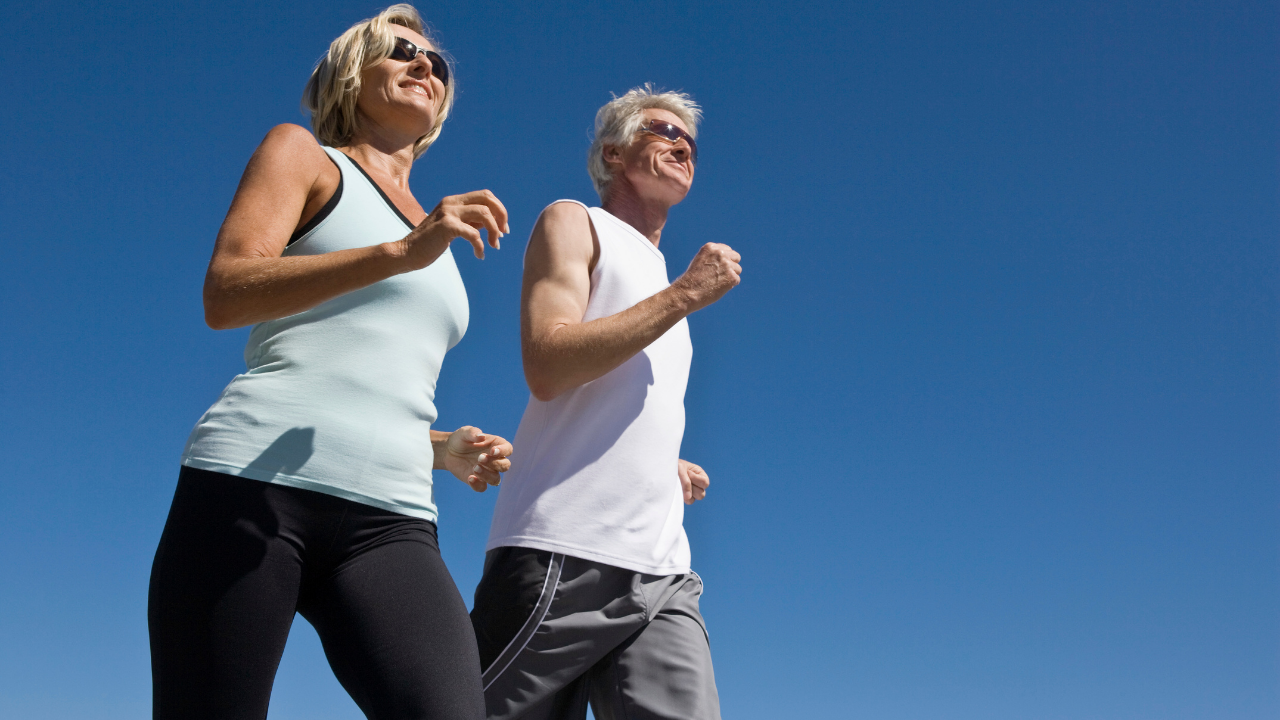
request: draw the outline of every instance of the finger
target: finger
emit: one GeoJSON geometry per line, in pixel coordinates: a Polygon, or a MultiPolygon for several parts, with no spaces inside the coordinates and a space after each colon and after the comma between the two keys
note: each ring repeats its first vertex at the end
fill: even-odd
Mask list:
{"type": "Polygon", "coordinates": [[[493,457],[505,457],[509,458],[513,453],[513,447],[509,441],[497,436],[491,436],[494,440],[489,452],[493,457]]]}
{"type": "Polygon", "coordinates": [[[698,474],[696,475],[691,475],[690,479],[693,486],[704,489],[710,486],[709,477],[704,474],[698,474]]]}
{"type": "Polygon", "coordinates": [[[509,216],[506,208],[496,196],[490,191],[486,189],[462,194],[455,197],[467,204],[481,204],[486,206],[492,213],[504,233],[510,233],[509,222],[509,216]]]}
{"type": "Polygon", "coordinates": [[[500,473],[496,472],[481,465],[477,465],[472,467],[472,471],[469,477],[478,479],[489,485],[496,486],[500,484],[501,478],[500,473]]]}
{"type": "Polygon", "coordinates": [[[512,466],[511,461],[504,458],[489,458],[482,454],[476,463],[482,467],[486,468],[498,473],[508,472],[512,466]]]}
{"type": "Polygon", "coordinates": [[[502,235],[499,224],[490,208],[484,205],[474,204],[457,208],[457,216],[463,221],[477,229],[483,229],[487,231],[490,245],[497,249],[500,245],[499,241],[502,235]]]}
{"type": "Polygon", "coordinates": [[[469,242],[473,246],[473,250],[477,259],[484,260],[485,247],[480,232],[475,228],[470,225],[455,220],[460,227],[455,228],[455,236],[463,239],[469,242]]]}
{"type": "Polygon", "coordinates": [[[489,485],[482,480],[473,475],[467,478],[466,482],[474,491],[483,493],[488,489],[489,485]]]}
{"type": "Polygon", "coordinates": [[[706,490],[702,488],[694,488],[692,495],[693,500],[700,500],[705,499],[706,495],[706,490]]]}
{"type": "Polygon", "coordinates": [[[456,211],[451,211],[441,218],[440,224],[448,233],[448,238],[463,238],[473,245],[476,258],[483,259],[484,253],[484,247],[479,230],[457,217],[456,211]]]}

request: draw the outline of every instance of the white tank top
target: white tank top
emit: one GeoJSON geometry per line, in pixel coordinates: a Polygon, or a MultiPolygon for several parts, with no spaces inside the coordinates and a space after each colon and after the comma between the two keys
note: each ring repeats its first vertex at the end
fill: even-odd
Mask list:
{"type": "MultiPolygon", "coordinates": [[[[467,293],[449,250],[424,269],[398,275],[338,297],[296,315],[257,324],[252,329],[245,352],[247,372],[235,377],[193,429],[181,461],[184,465],[320,492],[434,522],[438,518],[432,490],[433,454],[429,431],[438,414],[433,402],[437,378],[446,352],[465,334],[469,316],[467,293]]],[[[311,255],[373,245],[404,237],[412,226],[357,164],[336,149],[324,148],[342,173],[337,202],[307,233],[287,247],[283,255],[311,255]]]]}
{"type": "MultiPolygon", "coordinates": [[[[684,507],[677,466],[685,419],[684,400],[692,352],[687,321],[682,319],[659,339],[609,373],[546,402],[531,396],[514,441],[513,466],[501,485],[487,547],[516,546],[554,551],[639,572],[664,575],[689,572],[690,550],[682,524],[684,507]]],[[[664,256],[636,230],[599,207],[587,209],[599,243],[599,257],[590,279],[590,295],[583,322],[617,314],[669,286],[664,256]]]]}

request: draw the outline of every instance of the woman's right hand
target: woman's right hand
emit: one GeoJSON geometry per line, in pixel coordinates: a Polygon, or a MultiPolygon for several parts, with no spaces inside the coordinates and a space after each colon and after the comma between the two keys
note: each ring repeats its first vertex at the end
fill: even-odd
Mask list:
{"type": "Polygon", "coordinates": [[[400,251],[412,269],[422,269],[439,258],[454,239],[461,238],[471,243],[477,258],[483,259],[485,248],[480,231],[487,231],[489,245],[496,249],[500,247],[499,240],[503,233],[510,233],[507,210],[490,190],[481,190],[443,198],[427,217],[403,239],[397,241],[400,251]]]}

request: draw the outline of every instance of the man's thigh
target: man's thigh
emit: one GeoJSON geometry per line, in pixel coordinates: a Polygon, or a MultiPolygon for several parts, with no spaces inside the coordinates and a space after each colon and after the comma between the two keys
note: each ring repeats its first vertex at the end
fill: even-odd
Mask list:
{"type": "Polygon", "coordinates": [[[646,602],[636,573],[568,556],[523,548],[500,548],[492,552],[476,595],[472,617],[481,646],[485,700],[489,719],[580,718],[585,714],[585,688],[579,678],[645,623],[646,602]]]}
{"type": "Polygon", "coordinates": [[[591,673],[591,704],[597,720],[719,720],[720,713],[707,633],[697,604],[703,588],[697,575],[688,574],[661,608],[645,626],[621,644],[591,673]]]}

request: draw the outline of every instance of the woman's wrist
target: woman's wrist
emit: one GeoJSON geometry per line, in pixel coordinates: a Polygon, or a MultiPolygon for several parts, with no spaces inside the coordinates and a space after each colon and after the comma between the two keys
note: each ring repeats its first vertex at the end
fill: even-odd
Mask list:
{"type": "Polygon", "coordinates": [[[393,269],[393,274],[401,274],[413,270],[408,261],[408,246],[405,238],[398,240],[382,243],[378,247],[382,255],[393,269]]]}
{"type": "Polygon", "coordinates": [[[433,469],[437,469],[441,470],[446,469],[445,464],[445,459],[447,455],[447,443],[451,433],[447,432],[433,430],[430,431],[433,454],[433,469]]]}

